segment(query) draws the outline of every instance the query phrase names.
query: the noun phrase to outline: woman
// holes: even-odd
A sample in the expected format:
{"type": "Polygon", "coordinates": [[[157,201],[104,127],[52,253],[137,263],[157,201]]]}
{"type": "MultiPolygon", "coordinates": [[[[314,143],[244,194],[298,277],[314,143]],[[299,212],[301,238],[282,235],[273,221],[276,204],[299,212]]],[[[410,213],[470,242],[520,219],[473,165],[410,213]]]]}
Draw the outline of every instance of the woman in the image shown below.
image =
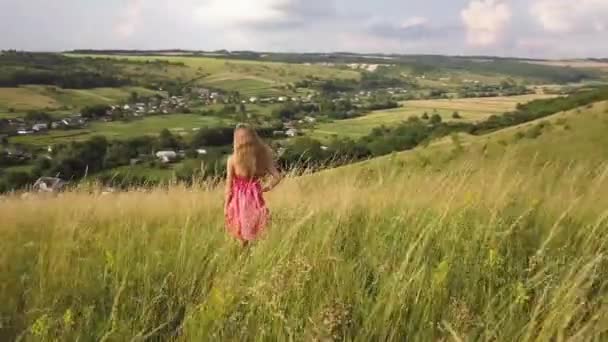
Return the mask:
{"type": "Polygon", "coordinates": [[[244,125],[238,125],[234,133],[234,153],[228,160],[225,199],[225,218],[228,231],[245,245],[258,238],[265,228],[269,220],[269,211],[266,206],[262,193],[270,191],[281,182],[281,176],[273,161],[271,149],[262,141],[254,129],[244,125]],[[270,183],[262,187],[261,180],[268,175],[272,176],[270,183]]]}

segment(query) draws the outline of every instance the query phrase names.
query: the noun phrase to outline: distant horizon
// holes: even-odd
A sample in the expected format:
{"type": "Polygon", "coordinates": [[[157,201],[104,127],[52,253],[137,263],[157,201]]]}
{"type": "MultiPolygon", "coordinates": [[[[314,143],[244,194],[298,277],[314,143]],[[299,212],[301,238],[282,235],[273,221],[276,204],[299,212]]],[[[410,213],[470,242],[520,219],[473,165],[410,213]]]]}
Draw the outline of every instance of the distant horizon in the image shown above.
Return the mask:
{"type": "Polygon", "coordinates": [[[132,52],[143,53],[166,52],[203,53],[218,53],[222,52],[233,53],[244,53],[246,52],[260,54],[285,54],[318,55],[350,55],[364,57],[383,57],[400,56],[404,57],[411,56],[438,56],[460,58],[487,58],[506,59],[527,60],[550,61],[587,60],[608,60],[608,56],[602,57],[589,56],[585,57],[549,57],[545,58],[524,56],[525,55],[511,55],[459,54],[437,53],[410,53],[388,52],[366,52],[344,51],[283,51],[279,50],[273,51],[242,49],[196,49],[174,48],[142,49],[118,48],[78,48],[62,50],[26,50],[10,48],[3,49],[0,52],[12,51],[30,53],[74,53],[82,51],[101,52],[123,52],[127,53],[132,52]]]}

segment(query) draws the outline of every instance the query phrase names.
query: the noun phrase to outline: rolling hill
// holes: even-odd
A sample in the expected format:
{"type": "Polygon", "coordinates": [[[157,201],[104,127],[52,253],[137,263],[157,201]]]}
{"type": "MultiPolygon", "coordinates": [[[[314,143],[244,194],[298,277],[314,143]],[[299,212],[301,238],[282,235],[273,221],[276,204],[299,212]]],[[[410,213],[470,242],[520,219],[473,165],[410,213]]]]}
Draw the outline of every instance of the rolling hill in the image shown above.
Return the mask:
{"type": "Polygon", "coordinates": [[[0,248],[0,339],[53,340],[264,340],[498,340],[502,341],[601,340],[608,338],[608,258],[608,179],[608,136],[608,104],[603,102],[483,136],[454,136],[419,149],[298,178],[289,178],[268,198],[274,220],[265,238],[244,251],[223,230],[222,189],[207,183],[188,188],[176,184],[144,191],[103,194],[99,188],[84,186],[56,197],[5,197],[0,200],[1,233],[0,248]]]}

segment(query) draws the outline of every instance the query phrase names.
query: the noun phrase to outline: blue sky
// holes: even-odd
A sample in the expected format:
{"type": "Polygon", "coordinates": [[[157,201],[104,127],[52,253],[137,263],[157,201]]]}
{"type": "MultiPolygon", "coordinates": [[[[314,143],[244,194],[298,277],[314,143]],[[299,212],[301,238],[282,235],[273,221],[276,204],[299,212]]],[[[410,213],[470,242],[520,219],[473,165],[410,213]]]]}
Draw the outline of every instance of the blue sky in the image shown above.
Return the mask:
{"type": "Polygon", "coordinates": [[[423,1],[399,0],[121,0],[0,0],[0,49],[54,51],[80,48],[115,49],[163,49],[174,48],[212,50],[217,49],[244,50],[322,52],[340,51],[393,53],[478,54],[509,56],[557,58],[586,57],[608,57],[608,0],[427,0],[423,1]]]}

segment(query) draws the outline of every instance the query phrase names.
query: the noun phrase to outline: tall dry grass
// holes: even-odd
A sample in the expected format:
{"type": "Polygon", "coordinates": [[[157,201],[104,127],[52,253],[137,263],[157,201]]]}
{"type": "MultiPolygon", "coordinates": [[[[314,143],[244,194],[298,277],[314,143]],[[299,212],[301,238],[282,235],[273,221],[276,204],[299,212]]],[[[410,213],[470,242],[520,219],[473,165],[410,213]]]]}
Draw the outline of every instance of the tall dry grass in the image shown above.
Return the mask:
{"type": "Polygon", "coordinates": [[[140,192],[135,191],[103,195],[91,189],[80,189],[54,197],[6,198],[0,201],[0,340],[146,341],[150,340],[213,341],[353,340],[357,341],[450,340],[552,341],[573,340],[604,340],[608,338],[608,210],[608,166],[592,167],[581,164],[522,164],[512,155],[497,161],[467,159],[442,170],[401,167],[389,162],[288,179],[268,197],[274,220],[264,239],[245,251],[223,231],[222,189],[202,185],[188,188],[177,185],[140,192]]]}

